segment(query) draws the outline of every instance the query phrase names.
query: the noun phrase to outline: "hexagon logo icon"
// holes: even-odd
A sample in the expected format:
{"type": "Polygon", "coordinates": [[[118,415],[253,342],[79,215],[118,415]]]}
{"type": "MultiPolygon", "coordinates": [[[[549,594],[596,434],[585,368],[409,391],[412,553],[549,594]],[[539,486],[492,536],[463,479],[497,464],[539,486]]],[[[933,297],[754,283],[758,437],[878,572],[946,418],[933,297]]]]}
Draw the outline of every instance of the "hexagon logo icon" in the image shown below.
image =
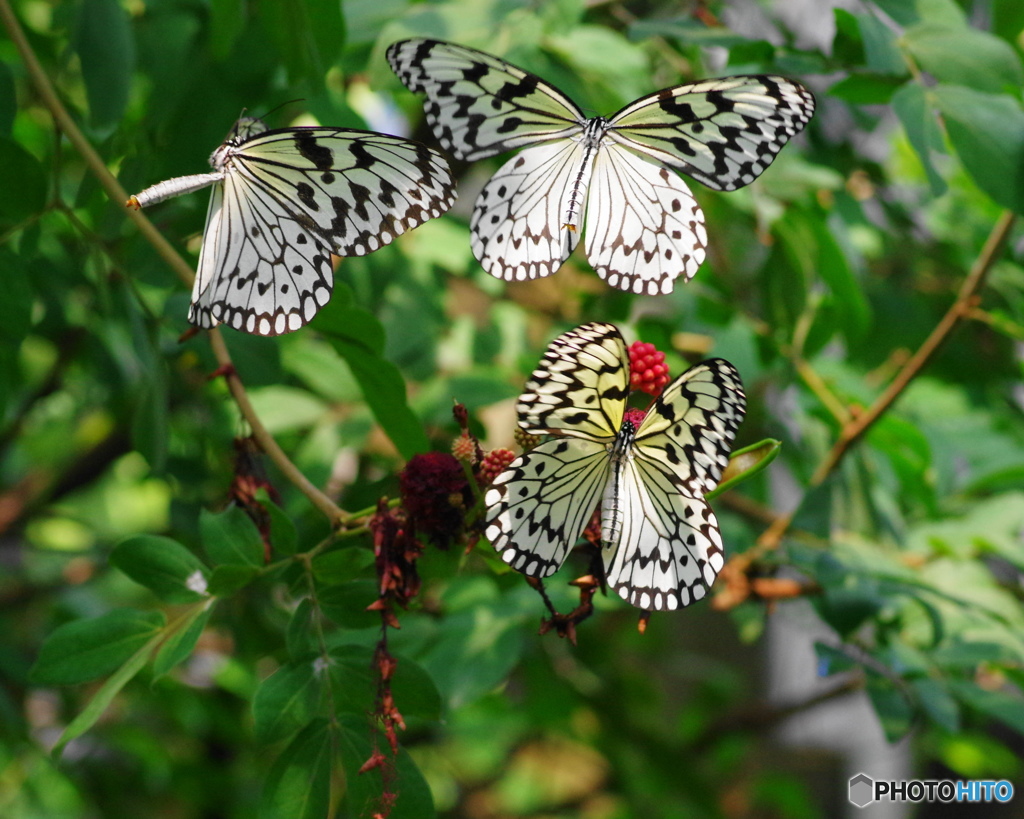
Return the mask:
{"type": "Polygon", "coordinates": [[[849,801],[859,808],[863,808],[874,802],[874,794],[873,781],[870,777],[863,773],[858,773],[849,780],[849,801]]]}

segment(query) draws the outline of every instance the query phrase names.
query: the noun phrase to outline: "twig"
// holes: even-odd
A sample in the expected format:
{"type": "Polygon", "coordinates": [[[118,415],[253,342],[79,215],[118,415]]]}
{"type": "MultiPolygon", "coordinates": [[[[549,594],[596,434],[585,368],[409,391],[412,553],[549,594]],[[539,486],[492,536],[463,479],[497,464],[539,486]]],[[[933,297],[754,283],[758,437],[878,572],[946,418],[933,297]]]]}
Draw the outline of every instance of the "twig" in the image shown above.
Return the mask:
{"type": "MultiPolygon", "coordinates": [[[[128,195],[76,124],[64,106],[26,38],[8,1],[0,0],[0,19],[19,52],[39,96],[61,130],[79,153],[90,170],[113,201],[122,204],[127,201],[128,195]]],[[[306,478],[281,449],[263,425],[253,408],[242,383],[235,372],[229,353],[218,330],[209,330],[209,340],[220,369],[225,372],[230,392],[260,445],[284,476],[309,498],[312,503],[329,518],[333,526],[347,521],[349,516],[306,478]]],[[[126,208],[127,217],[132,219],[144,237],[184,283],[190,287],[194,278],[193,270],[141,211],[126,208]]]]}
{"type": "MultiPolygon", "coordinates": [[[[1005,211],[993,228],[982,250],[961,286],[955,301],[918,350],[903,365],[888,386],[872,405],[843,426],[837,439],[808,482],[808,489],[813,489],[823,484],[838,466],[845,455],[867,432],[895,402],[912,381],[927,365],[943,343],[962,320],[971,316],[977,296],[988,274],[1004,247],[1016,217],[1011,211],[1005,211]]],[[[743,572],[764,553],[776,548],[792,522],[795,512],[777,517],[758,539],[752,548],[728,561],[733,572],[743,572]]]]}
{"type": "Polygon", "coordinates": [[[899,397],[909,384],[930,361],[944,341],[975,306],[974,301],[993,265],[1004,247],[1015,219],[1015,213],[1005,211],[992,230],[981,252],[961,286],[956,300],[920,348],[903,366],[888,387],[869,408],[843,427],[839,437],[810,480],[811,488],[820,485],[836,467],[850,447],[859,440],[899,397]]]}

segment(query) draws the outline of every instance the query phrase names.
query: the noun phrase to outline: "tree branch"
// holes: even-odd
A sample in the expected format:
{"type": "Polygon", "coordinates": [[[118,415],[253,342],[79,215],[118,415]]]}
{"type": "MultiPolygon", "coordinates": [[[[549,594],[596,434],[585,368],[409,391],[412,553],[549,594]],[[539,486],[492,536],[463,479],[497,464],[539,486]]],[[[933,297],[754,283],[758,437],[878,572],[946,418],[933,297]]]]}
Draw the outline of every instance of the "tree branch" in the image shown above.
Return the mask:
{"type": "MultiPolygon", "coordinates": [[[[79,153],[88,167],[112,200],[120,204],[127,202],[128,195],[79,128],[62,103],[26,38],[8,0],[0,0],[0,19],[19,53],[38,94],[59,128],[79,153]]],[[[349,516],[308,480],[286,455],[263,425],[253,408],[242,383],[234,369],[230,355],[217,327],[207,333],[220,369],[224,372],[231,394],[261,447],[283,475],[301,491],[335,526],[348,520],[349,516]]],[[[190,266],[141,211],[126,207],[127,216],[132,219],[144,237],[184,283],[191,288],[194,276],[190,266]]]]}
{"type": "MultiPolygon", "coordinates": [[[[961,286],[956,299],[917,352],[905,362],[888,386],[870,407],[843,425],[836,441],[808,481],[808,490],[821,486],[838,466],[846,454],[891,407],[914,379],[919,375],[960,322],[971,315],[980,290],[983,286],[988,274],[1003,250],[1016,217],[1014,213],[1005,211],[994,226],[982,250],[961,286]]],[[[789,528],[795,512],[778,516],[761,535],[751,549],[731,559],[728,564],[732,572],[745,572],[751,564],[766,552],[776,548],[789,528]]]]}

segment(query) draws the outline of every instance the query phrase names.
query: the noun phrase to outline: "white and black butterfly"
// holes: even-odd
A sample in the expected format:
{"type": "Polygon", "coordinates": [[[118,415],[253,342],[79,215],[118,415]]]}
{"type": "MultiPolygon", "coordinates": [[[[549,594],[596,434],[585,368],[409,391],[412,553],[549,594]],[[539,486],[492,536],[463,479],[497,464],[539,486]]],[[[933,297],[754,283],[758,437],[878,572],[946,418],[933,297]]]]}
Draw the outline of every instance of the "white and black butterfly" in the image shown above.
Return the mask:
{"type": "Polygon", "coordinates": [[[729,191],[750,183],[768,167],[784,144],[808,123],[815,106],[813,95],[799,83],[772,75],[737,76],[704,80],[659,91],[637,100],[610,117],[587,118],[575,103],[538,77],[486,53],[447,42],[413,38],[391,44],[386,55],[394,71],[410,90],[426,94],[425,116],[443,147],[460,159],[476,160],[521,147],[529,148],[505,163],[481,191],[471,221],[473,251],[485,270],[508,281],[532,279],[554,273],[578,244],[585,221],[586,255],[597,273],[615,287],[637,293],[670,293],[677,276],[689,281],[705,257],[706,236],[702,212],[686,184],[669,168],[679,169],[714,190],[729,191]]]}
{"type": "Polygon", "coordinates": [[[239,118],[227,139],[209,158],[214,172],[163,181],[130,198],[127,204],[137,208],[213,185],[188,320],[204,328],[222,322],[241,331],[268,336],[294,331],[308,323],[329,300],[333,287],[332,253],[340,256],[363,255],[387,244],[397,236],[446,211],[455,199],[454,183],[446,162],[439,154],[418,143],[392,136],[341,128],[311,127],[270,130],[258,118],[239,118]]]}
{"type": "Polygon", "coordinates": [[[638,425],[626,417],[626,399],[630,391],[628,350],[618,329],[606,323],[589,323],[564,334],[551,343],[517,403],[519,426],[529,433],[552,436],[513,461],[486,492],[486,535],[506,563],[532,577],[545,577],[558,570],[600,503],[603,559],[608,584],[630,604],[646,610],[674,610],[703,597],[723,566],[723,548],[716,518],[703,496],[718,484],[745,409],[745,397],[737,370],[723,359],[711,359],[694,366],[669,384],[638,425]]]}

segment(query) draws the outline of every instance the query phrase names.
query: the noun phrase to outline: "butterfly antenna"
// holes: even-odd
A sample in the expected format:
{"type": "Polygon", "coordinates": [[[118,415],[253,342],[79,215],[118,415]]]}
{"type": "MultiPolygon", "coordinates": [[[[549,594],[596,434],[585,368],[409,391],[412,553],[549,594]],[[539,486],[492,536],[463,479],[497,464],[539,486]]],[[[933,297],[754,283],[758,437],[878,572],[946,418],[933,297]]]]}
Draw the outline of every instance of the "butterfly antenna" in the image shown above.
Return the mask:
{"type": "Polygon", "coordinates": [[[283,102],[271,109],[259,118],[261,119],[265,119],[275,112],[291,104],[305,101],[305,98],[297,98],[283,102]]]}

